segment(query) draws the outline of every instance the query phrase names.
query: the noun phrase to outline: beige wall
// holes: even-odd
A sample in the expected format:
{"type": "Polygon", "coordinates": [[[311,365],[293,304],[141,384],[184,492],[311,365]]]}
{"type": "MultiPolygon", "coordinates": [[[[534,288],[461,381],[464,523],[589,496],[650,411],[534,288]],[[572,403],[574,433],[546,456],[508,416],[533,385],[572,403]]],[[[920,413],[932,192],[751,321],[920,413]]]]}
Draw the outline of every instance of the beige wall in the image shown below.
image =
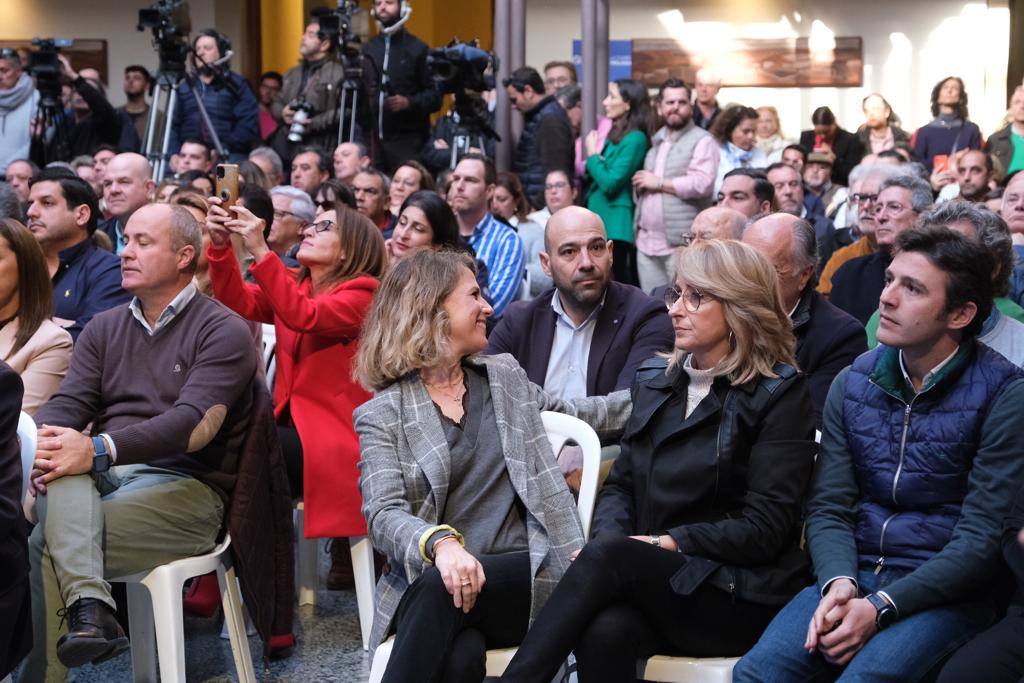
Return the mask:
{"type": "MultiPolygon", "coordinates": [[[[610,32],[613,39],[671,37],[701,40],[707,47],[709,61],[721,37],[733,35],[776,37],[782,28],[795,36],[810,36],[815,21],[821,22],[815,33],[864,38],[864,87],[796,89],[754,88],[725,88],[719,97],[722,102],[738,101],[752,106],[773,105],[779,109],[784,132],[792,138],[809,125],[810,114],[816,106],[831,105],[843,127],[854,130],[863,121],[859,103],[864,95],[877,90],[883,93],[910,132],[930,120],[929,97],[933,83],[948,75],[958,75],[966,81],[971,116],[987,135],[995,130],[1005,114],[1005,75],[1009,33],[1008,11],[995,0],[986,4],[936,0],[693,0],[684,3],[661,0],[611,0],[610,32]]],[[[566,59],[571,53],[572,39],[580,37],[579,0],[527,0],[527,60],[537,67],[551,59],[566,59]]]]}

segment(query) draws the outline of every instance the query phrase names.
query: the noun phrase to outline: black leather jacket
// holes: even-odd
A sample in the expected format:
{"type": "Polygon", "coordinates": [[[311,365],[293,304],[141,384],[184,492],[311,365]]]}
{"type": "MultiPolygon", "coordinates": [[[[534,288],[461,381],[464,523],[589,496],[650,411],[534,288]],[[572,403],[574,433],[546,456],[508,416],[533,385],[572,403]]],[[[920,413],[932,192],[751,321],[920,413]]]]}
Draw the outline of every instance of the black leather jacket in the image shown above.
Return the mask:
{"type": "Polygon", "coordinates": [[[799,547],[804,499],[810,482],[816,450],[813,415],[804,377],[789,365],[776,365],[777,378],[764,378],[733,387],[725,377],[716,378],[711,391],[684,420],[688,376],[679,366],[667,375],[665,358],[654,358],[641,365],[632,388],[633,410],[622,440],[622,450],[599,496],[593,523],[593,536],[668,533],[690,560],[671,578],[671,585],[678,594],[689,595],[706,580],[740,598],[762,604],[783,604],[811,582],[807,556],[799,547]]]}

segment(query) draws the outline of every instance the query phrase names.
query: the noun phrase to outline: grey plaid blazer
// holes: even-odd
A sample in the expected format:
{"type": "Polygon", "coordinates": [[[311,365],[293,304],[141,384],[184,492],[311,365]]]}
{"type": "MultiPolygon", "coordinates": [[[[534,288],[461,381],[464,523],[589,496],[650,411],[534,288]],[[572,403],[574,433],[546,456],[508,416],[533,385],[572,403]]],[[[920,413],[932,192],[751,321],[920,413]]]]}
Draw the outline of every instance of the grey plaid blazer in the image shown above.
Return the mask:
{"type": "MultiPolygon", "coordinates": [[[[427,529],[443,522],[438,513],[445,508],[450,472],[450,455],[442,425],[427,391],[415,373],[381,391],[354,412],[355,427],[360,439],[362,508],[374,547],[389,557],[390,571],[378,581],[375,614],[370,639],[371,650],[384,640],[405,589],[427,568],[419,552],[419,539],[427,529]]],[[[486,367],[497,425],[510,480],[527,511],[527,529],[533,579],[531,617],[537,613],[569,565],[569,554],[583,545],[582,530],[574,502],[550,448],[539,413],[549,410],[575,415],[592,426],[603,441],[620,437],[631,410],[629,392],[624,390],[607,396],[564,401],[549,396],[531,382],[511,354],[471,357],[468,362],[486,367]]]]}

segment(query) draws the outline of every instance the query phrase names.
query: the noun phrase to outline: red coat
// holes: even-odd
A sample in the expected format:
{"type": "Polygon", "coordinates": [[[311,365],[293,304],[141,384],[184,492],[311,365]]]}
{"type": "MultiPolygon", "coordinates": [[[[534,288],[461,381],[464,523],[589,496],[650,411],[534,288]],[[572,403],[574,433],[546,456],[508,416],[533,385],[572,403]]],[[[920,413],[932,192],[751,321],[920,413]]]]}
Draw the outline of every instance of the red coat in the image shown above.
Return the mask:
{"type": "Polygon", "coordinates": [[[217,249],[211,245],[207,251],[210,278],[216,298],[247,319],[274,324],[276,332],[276,373],[274,385],[275,416],[290,414],[302,444],[305,518],[305,537],[347,537],[367,534],[358,484],[359,441],[353,426],[352,411],[372,396],[351,378],[361,327],[379,283],[374,277],[360,276],[341,283],[329,292],[311,296],[312,285],[309,279],[298,285],[295,275],[273,252],[249,268],[258,285],[244,283],[231,248],[217,249]]]}

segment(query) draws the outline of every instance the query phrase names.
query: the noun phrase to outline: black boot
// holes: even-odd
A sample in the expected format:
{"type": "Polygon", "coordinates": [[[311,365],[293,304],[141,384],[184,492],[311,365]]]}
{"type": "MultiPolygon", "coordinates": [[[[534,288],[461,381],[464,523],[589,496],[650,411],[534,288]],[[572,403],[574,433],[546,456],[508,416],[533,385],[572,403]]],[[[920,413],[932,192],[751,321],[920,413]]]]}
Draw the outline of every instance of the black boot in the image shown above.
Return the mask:
{"type": "Polygon", "coordinates": [[[354,578],[349,538],[331,538],[329,550],[332,562],[325,582],[328,590],[345,590],[354,588],[354,578]]]}
{"type": "Polygon", "coordinates": [[[57,644],[57,655],[62,664],[69,668],[81,666],[90,662],[96,664],[116,656],[128,648],[129,643],[111,608],[101,601],[93,598],[81,598],[65,610],[63,615],[68,619],[68,633],[60,637],[57,644]]]}

